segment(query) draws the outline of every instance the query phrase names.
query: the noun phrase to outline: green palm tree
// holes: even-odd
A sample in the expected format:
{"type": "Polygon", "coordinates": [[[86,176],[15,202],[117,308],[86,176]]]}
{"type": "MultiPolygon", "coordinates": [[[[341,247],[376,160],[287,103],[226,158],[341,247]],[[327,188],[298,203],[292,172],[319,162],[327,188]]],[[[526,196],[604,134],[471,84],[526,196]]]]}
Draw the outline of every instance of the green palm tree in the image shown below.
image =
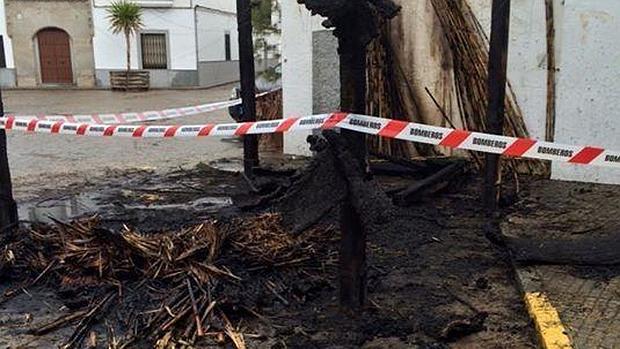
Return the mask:
{"type": "Polygon", "coordinates": [[[123,33],[125,36],[127,53],[127,71],[130,71],[131,67],[131,60],[130,41],[131,35],[136,33],[143,27],[142,16],[142,10],[139,5],[129,0],[119,0],[113,2],[108,10],[108,19],[110,22],[110,28],[114,34],[123,33]]]}

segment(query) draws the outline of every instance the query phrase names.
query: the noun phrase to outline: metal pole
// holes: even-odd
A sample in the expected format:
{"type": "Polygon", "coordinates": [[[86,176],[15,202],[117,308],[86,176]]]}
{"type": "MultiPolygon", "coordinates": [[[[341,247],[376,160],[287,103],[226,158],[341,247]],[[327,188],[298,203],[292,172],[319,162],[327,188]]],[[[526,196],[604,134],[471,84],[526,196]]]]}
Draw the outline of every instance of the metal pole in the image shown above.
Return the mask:
{"type": "MultiPolygon", "coordinates": [[[[239,61],[241,86],[241,94],[243,110],[242,118],[244,122],[252,121],[256,121],[255,81],[255,74],[254,57],[251,0],[237,0],[238,43],[239,49],[239,61]]],[[[256,135],[247,135],[243,137],[244,149],[244,171],[247,177],[253,177],[253,168],[259,165],[258,146],[258,139],[256,135]]]]}
{"type": "MultiPolygon", "coordinates": [[[[0,129],[0,233],[3,233],[18,222],[17,207],[12,194],[12,186],[7,151],[7,144],[6,133],[4,129],[0,129]]],[[[2,99],[1,89],[0,91],[0,116],[4,116],[4,107],[2,99]]]]}
{"type": "MultiPolygon", "coordinates": [[[[491,33],[488,68],[488,128],[487,132],[493,134],[503,134],[504,121],[505,115],[505,101],[507,77],[507,65],[509,38],[510,8],[511,0],[493,0],[492,7],[492,16],[491,33]]],[[[485,206],[490,214],[496,210],[501,187],[500,158],[498,154],[486,154],[485,182],[484,195],[485,206]]]]}

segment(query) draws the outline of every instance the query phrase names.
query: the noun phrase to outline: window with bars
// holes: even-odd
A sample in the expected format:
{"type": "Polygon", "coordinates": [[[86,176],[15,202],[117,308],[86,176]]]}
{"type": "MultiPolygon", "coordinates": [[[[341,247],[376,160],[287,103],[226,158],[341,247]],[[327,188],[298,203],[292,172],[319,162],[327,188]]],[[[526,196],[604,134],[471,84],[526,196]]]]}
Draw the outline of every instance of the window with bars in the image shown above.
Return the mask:
{"type": "Polygon", "coordinates": [[[168,67],[167,39],[165,33],[142,33],[140,38],[141,46],[142,68],[145,69],[167,69],[168,67]]]}

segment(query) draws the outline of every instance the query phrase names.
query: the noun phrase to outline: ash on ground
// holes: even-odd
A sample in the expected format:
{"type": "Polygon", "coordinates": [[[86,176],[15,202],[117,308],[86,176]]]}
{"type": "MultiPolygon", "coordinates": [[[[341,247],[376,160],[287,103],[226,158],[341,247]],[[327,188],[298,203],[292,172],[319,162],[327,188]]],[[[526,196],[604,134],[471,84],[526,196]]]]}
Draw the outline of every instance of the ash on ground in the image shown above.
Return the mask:
{"type": "Polygon", "coordinates": [[[251,184],[238,173],[217,170],[206,165],[164,173],[141,171],[114,173],[103,180],[49,192],[30,207],[61,199],[67,209],[63,217],[48,218],[44,223],[32,222],[2,241],[0,345],[4,347],[69,348],[203,348],[227,346],[241,348],[493,348],[497,347],[536,348],[536,340],[513,277],[508,255],[484,236],[484,223],[479,201],[480,182],[476,174],[467,174],[457,184],[426,194],[409,207],[392,205],[391,194],[418,181],[417,168],[401,172],[382,171],[369,181],[376,202],[362,209],[386,208],[379,218],[368,216],[368,292],[366,309],[357,315],[345,314],[338,306],[339,209],[347,183],[329,155],[321,155],[302,167],[261,169],[251,184]],[[75,211],[75,218],[65,198],[76,195],[90,198],[91,212],[75,211]]]}

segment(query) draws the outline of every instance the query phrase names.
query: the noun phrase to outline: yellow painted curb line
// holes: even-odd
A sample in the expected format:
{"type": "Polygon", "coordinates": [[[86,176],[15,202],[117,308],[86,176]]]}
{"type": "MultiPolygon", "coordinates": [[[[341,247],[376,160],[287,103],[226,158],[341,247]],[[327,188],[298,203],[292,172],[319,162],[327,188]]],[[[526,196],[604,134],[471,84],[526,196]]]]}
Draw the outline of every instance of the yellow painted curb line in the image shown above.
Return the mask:
{"type": "Polygon", "coordinates": [[[534,321],[541,341],[543,349],[573,349],[572,345],[565,328],[560,319],[558,312],[551,304],[545,295],[539,292],[525,293],[525,301],[530,315],[534,321]]]}

